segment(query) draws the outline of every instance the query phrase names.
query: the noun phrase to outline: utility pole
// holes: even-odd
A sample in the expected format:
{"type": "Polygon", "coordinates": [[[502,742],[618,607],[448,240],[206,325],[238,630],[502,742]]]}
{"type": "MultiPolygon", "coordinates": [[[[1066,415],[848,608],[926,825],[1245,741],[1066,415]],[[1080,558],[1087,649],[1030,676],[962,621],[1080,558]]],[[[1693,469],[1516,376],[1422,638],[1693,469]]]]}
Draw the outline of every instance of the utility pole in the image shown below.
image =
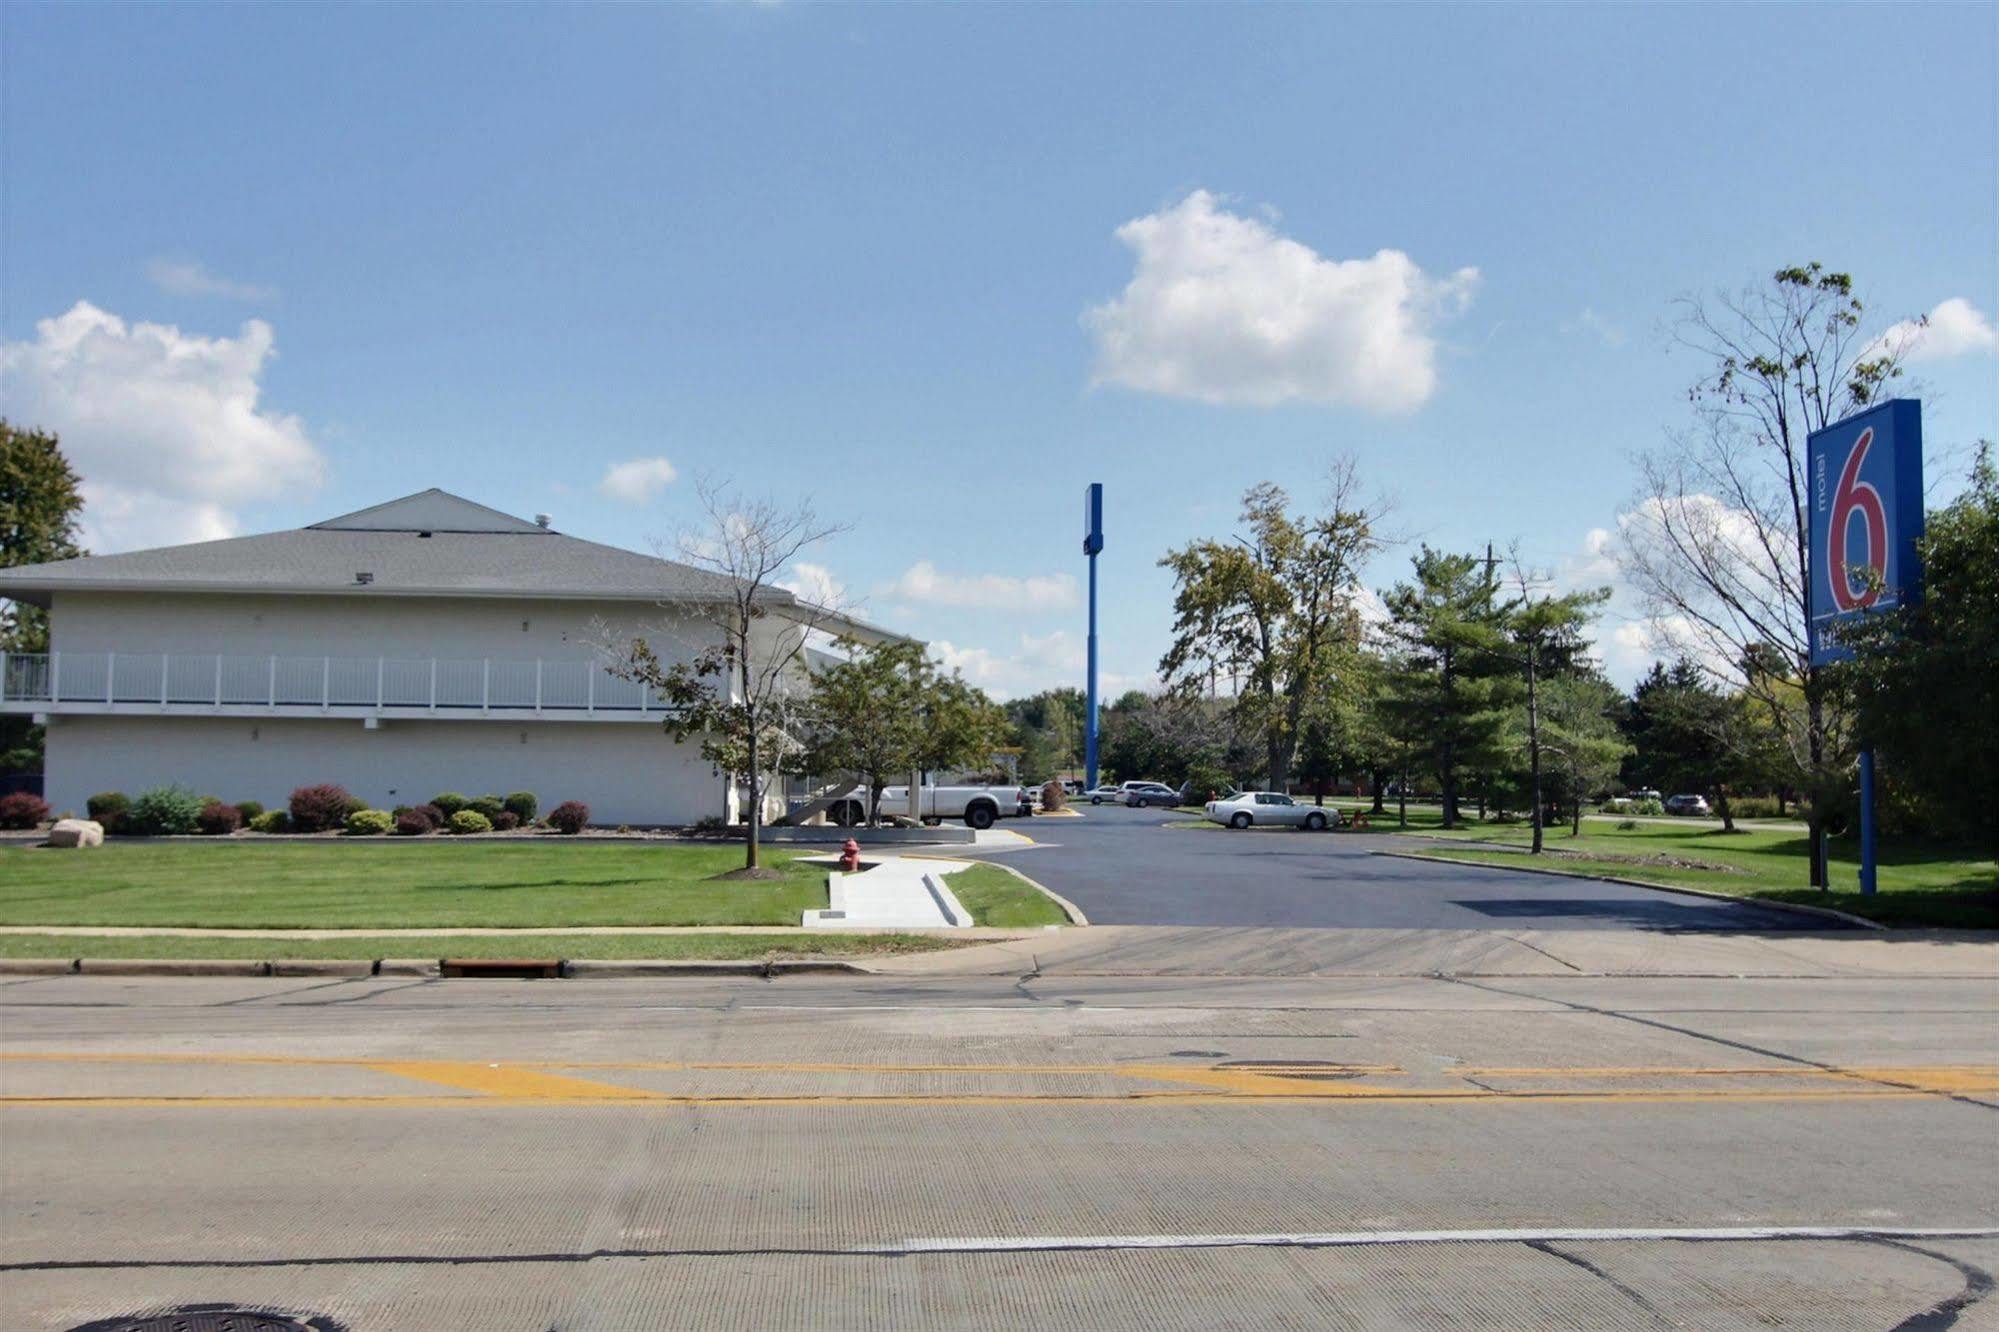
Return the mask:
{"type": "Polygon", "coordinates": [[[1088,559],[1089,606],[1088,613],[1085,765],[1086,769],[1086,790],[1095,789],[1098,784],[1099,717],[1098,712],[1097,557],[1103,548],[1102,513],[1103,483],[1090,483],[1086,489],[1084,551],[1088,559]]]}

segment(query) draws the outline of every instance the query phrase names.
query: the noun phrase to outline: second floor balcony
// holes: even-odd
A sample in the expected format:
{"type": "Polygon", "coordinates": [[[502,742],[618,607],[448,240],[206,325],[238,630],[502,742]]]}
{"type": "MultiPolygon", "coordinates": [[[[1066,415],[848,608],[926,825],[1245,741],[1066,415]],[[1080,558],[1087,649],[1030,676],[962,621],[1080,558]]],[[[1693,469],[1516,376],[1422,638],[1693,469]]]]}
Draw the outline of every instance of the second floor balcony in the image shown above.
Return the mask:
{"type": "Polygon", "coordinates": [[[131,652],[58,652],[46,654],[0,654],[0,710],[17,713],[138,712],[312,715],[421,715],[456,716],[545,714],[610,719],[658,719],[668,708],[652,690],[614,675],[598,660],[195,654],[131,652]]]}

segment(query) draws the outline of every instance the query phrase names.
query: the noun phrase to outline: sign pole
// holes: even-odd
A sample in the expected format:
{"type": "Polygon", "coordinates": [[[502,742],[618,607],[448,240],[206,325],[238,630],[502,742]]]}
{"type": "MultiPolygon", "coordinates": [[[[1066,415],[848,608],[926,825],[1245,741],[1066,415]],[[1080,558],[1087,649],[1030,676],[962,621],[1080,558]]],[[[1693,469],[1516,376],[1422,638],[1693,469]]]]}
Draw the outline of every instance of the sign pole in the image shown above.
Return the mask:
{"type": "Polygon", "coordinates": [[[1089,603],[1088,614],[1085,761],[1086,772],[1085,790],[1094,790],[1098,784],[1099,719],[1098,706],[1097,557],[1103,546],[1102,519],[1102,483],[1091,483],[1086,490],[1086,517],[1083,549],[1088,559],[1089,603]]]}
{"type": "Polygon", "coordinates": [[[1874,749],[1870,746],[1861,750],[1859,760],[1860,794],[1860,837],[1861,841],[1860,890],[1863,895],[1875,894],[1877,887],[1876,866],[1875,765],[1874,749]]]}

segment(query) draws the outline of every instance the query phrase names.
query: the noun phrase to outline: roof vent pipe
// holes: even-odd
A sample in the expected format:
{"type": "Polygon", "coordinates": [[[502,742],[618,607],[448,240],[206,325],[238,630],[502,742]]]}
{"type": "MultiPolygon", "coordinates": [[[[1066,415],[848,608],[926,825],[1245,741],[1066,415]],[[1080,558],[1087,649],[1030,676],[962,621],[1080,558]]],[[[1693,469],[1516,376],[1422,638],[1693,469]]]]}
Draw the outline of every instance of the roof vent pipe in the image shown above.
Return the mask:
{"type": "Polygon", "coordinates": [[[549,528],[552,521],[552,515],[545,513],[538,513],[534,515],[534,520],[538,526],[544,529],[549,528]]]}

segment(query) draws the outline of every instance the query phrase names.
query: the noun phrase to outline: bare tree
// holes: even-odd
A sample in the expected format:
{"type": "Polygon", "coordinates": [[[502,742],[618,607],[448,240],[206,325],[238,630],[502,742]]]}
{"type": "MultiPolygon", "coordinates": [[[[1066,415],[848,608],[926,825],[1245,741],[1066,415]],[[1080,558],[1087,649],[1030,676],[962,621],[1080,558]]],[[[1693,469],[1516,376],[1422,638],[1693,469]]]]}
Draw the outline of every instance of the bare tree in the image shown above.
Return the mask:
{"type": "Polygon", "coordinates": [[[1689,393],[1697,421],[1664,449],[1640,460],[1642,486],[1618,556],[1624,573],[1648,603],[1655,635],[1719,680],[1752,696],[1782,737],[1798,785],[1811,794],[1811,883],[1827,886],[1820,834],[1829,800],[1845,784],[1852,756],[1848,723],[1810,657],[1806,627],[1809,480],[1806,474],[1806,436],[1872,404],[1900,373],[1901,343],[1862,334],[1862,307],[1849,276],[1814,263],[1784,270],[1736,295],[1682,300],[1674,341],[1708,361],[1689,393]]]}
{"type": "Polygon", "coordinates": [[[650,633],[609,635],[614,672],[654,690],[668,705],[664,727],[676,740],[699,739],[703,756],[748,787],[745,877],[775,877],[759,865],[763,806],[772,779],[804,754],[804,714],[811,698],[803,660],[808,642],[839,619],[838,608],[806,600],[777,581],[807,549],[847,528],[821,519],[807,502],[788,507],[768,498],[744,498],[732,488],[703,478],[694,483],[704,517],[700,527],[683,533],[673,547],[677,559],[714,575],[707,587],[660,600],[669,617],[650,633]],[[662,638],[676,639],[680,649],[663,655],[655,644],[662,638]]]}

